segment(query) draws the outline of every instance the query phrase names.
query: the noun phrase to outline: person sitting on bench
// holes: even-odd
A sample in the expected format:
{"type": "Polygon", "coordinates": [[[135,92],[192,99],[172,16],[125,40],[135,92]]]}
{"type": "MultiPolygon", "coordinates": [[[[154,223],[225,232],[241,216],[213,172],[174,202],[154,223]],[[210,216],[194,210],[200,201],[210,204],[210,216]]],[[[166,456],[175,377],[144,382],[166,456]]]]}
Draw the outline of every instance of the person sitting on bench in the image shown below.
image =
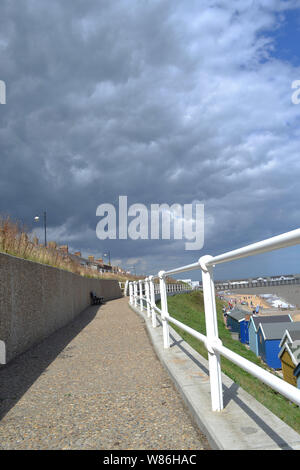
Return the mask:
{"type": "Polygon", "coordinates": [[[90,294],[91,300],[91,304],[94,305],[98,305],[103,303],[104,299],[103,297],[97,297],[94,292],[91,291],[90,294]]]}

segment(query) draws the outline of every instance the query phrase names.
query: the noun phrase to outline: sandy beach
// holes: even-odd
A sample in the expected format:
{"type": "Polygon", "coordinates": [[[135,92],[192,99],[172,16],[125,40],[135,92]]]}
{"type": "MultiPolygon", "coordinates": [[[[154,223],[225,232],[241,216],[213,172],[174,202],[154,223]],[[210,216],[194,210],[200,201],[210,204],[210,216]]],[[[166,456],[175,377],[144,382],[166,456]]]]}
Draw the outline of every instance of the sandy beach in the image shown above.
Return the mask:
{"type": "Polygon", "coordinates": [[[259,308],[260,306],[259,313],[261,315],[282,315],[283,313],[287,313],[291,315],[293,321],[300,321],[300,309],[285,309],[275,308],[271,306],[266,300],[257,294],[244,294],[231,293],[223,296],[225,300],[242,309],[250,312],[251,314],[258,304],[259,308]],[[246,304],[242,304],[242,302],[246,302],[246,304]]]}
{"type": "Polygon", "coordinates": [[[231,293],[229,294],[224,296],[225,299],[229,301],[232,299],[232,303],[241,306],[244,310],[251,311],[252,313],[253,309],[255,309],[258,304],[260,308],[260,311],[264,309],[270,309],[270,305],[266,302],[266,300],[255,294],[241,294],[231,293]],[[242,302],[247,302],[243,305],[242,302]]]}

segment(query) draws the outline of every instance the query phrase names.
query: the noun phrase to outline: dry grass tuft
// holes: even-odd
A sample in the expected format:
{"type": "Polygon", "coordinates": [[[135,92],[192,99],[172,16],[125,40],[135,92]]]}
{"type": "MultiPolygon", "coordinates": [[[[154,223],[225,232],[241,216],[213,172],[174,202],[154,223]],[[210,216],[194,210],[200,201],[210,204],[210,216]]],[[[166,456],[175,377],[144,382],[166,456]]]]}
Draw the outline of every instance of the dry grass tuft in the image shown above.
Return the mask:
{"type": "Polygon", "coordinates": [[[18,257],[65,270],[82,276],[103,279],[115,279],[119,281],[124,281],[127,279],[137,279],[136,276],[108,273],[100,273],[90,268],[79,265],[65,253],[50,245],[46,247],[38,243],[37,238],[30,239],[26,227],[17,222],[12,220],[9,216],[0,216],[0,252],[6,253],[18,257]]]}

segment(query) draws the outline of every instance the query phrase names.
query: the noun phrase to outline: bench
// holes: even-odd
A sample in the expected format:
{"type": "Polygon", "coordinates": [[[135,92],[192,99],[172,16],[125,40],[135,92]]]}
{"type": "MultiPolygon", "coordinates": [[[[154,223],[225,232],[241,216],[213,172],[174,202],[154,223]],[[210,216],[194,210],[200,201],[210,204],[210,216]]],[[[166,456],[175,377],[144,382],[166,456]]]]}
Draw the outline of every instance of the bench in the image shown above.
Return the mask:
{"type": "Polygon", "coordinates": [[[103,303],[104,303],[104,297],[98,297],[92,292],[90,292],[91,304],[92,305],[99,305],[103,303]]]}

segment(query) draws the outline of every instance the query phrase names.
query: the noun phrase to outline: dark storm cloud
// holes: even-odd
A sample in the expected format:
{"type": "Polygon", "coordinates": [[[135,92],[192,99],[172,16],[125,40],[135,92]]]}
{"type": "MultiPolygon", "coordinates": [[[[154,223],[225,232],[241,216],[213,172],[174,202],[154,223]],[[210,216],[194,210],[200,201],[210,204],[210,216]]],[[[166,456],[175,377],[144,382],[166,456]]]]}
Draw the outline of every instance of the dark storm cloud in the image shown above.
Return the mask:
{"type": "Polygon", "coordinates": [[[76,249],[99,254],[108,247],[122,264],[140,264],[141,269],[158,269],[164,252],[165,264],[175,266],[198,257],[198,253],[184,252],[184,242],[139,241],[101,241],[96,238],[96,207],[103,202],[117,203],[119,195],[128,195],[128,203],[190,203],[197,201],[205,203],[205,250],[220,252],[294,228],[299,225],[299,159],[300,107],[291,104],[291,82],[300,77],[300,70],[287,63],[275,59],[268,31],[279,26],[285,9],[299,6],[299,2],[263,2],[238,1],[232,6],[209,1],[184,3],[167,0],[155,1],[51,1],[33,0],[14,2],[3,0],[0,7],[0,39],[1,79],[7,83],[7,104],[0,107],[1,193],[0,210],[23,220],[31,226],[36,211],[48,210],[49,236],[76,249]]]}

